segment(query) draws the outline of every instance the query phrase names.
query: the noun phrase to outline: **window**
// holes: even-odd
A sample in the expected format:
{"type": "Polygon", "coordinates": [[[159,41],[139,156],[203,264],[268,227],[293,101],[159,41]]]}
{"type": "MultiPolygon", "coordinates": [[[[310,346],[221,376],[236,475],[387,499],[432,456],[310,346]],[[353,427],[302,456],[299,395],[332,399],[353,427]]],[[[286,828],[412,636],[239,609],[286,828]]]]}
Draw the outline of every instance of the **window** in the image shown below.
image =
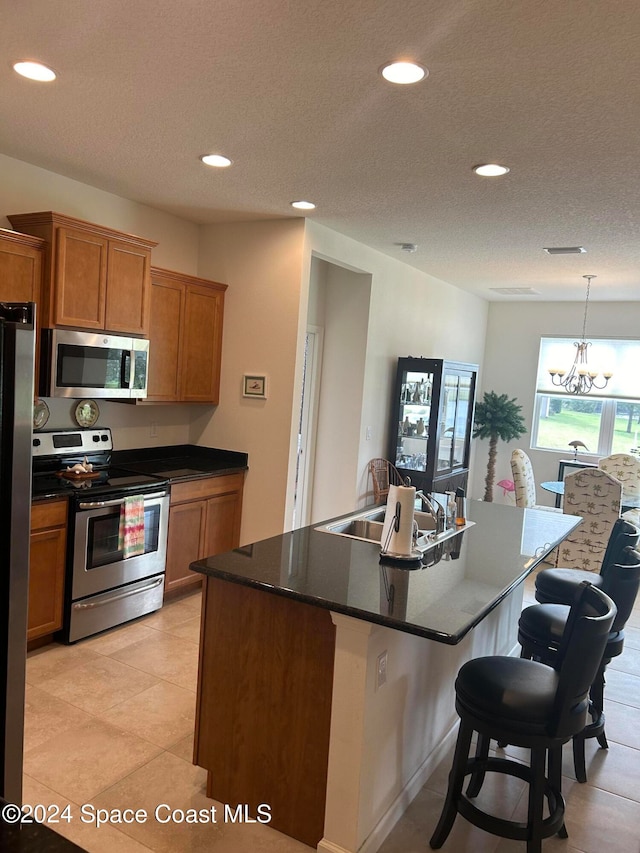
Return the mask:
{"type": "Polygon", "coordinates": [[[581,396],[568,394],[552,383],[548,368],[560,365],[568,369],[575,354],[572,338],[541,338],[532,437],[532,448],[570,452],[569,442],[575,440],[583,441],[589,454],[604,456],[614,453],[640,453],[640,341],[607,339],[593,340],[588,356],[590,369],[611,372],[612,376],[605,388],[581,396]]]}

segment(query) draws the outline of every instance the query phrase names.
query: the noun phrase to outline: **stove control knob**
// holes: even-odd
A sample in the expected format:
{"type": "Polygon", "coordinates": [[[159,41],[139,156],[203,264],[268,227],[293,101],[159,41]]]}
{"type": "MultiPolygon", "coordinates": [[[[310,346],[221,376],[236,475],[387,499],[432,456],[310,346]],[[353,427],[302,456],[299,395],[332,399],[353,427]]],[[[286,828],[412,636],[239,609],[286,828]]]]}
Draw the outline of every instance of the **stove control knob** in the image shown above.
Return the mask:
{"type": "Polygon", "coordinates": [[[41,440],[38,438],[34,438],[33,441],[33,446],[35,447],[39,447],[41,444],[41,440]]]}
{"type": "Polygon", "coordinates": [[[92,439],[94,442],[98,442],[100,441],[100,437],[98,435],[94,435],[93,434],[92,439]]]}
{"type": "Polygon", "coordinates": [[[108,435],[104,434],[100,436],[101,440],[101,441],[105,442],[108,441],[108,435]]]}

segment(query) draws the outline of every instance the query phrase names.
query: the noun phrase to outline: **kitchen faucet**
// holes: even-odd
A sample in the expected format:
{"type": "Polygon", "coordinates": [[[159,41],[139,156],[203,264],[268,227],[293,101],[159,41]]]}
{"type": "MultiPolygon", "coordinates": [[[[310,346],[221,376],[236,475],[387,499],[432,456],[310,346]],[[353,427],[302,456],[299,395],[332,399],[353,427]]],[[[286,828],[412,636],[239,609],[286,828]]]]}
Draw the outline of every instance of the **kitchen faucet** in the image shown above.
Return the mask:
{"type": "Polygon", "coordinates": [[[439,534],[445,531],[446,527],[446,513],[445,509],[442,505],[432,494],[426,495],[421,490],[416,492],[416,497],[419,497],[427,508],[427,512],[434,520],[436,524],[436,533],[439,534]]]}

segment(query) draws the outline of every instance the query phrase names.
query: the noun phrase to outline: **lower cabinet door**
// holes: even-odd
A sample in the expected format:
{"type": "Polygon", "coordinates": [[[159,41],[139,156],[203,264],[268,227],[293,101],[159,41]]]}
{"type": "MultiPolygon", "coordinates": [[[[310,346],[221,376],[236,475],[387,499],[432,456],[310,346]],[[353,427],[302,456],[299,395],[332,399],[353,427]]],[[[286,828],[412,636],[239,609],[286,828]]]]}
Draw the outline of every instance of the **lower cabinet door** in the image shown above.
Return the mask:
{"type": "Polygon", "coordinates": [[[226,494],[207,499],[207,510],[204,541],[203,557],[225,552],[238,546],[239,542],[241,514],[242,507],[241,496],[236,492],[226,494]]]}
{"type": "MultiPolygon", "coordinates": [[[[27,639],[32,640],[54,633],[62,628],[63,614],[63,599],[66,544],[66,525],[62,527],[53,527],[46,529],[32,529],[30,540],[30,558],[28,624],[27,639]]],[[[66,503],[62,508],[66,521],[66,503]]]]}
{"type": "Polygon", "coordinates": [[[202,575],[190,571],[189,566],[191,562],[238,547],[240,538],[244,474],[233,474],[222,476],[185,481],[172,485],[168,536],[165,593],[202,584],[202,575]]]}
{"type": "Polygon", "coordinates": [[[206,501],[202,500],[180,504],[170,507],[169,518],[169,528],[165,582],[165,593],[176,589],[201,583],[201,576],[189,570],[189,564],[200,558],[205,527],[206,511],[206,501]]]}

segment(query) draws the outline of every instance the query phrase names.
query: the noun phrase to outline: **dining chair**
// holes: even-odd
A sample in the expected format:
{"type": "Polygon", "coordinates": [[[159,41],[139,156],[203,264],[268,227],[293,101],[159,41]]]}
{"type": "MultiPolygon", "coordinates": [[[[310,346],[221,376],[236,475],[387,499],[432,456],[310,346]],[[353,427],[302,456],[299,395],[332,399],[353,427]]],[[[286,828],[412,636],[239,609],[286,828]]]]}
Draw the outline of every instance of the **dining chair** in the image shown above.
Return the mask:
{"type": "Polygon", "coordinates": [[[511,466],[514,485],[515,483],[515,497],[516,507],[533,508],[556,512],[562,511],[558,508],[538,504],[536,500],[536,488],[535,479],[531,462],[529,456],[520,448],[513,450],[511,457],[511,466]]]}
{"type": "Polygon", "coordinates": [[[615,521],[620,517],[622,486],[619,480],[599,468],[588,468],[579,470],[565,477],[564,513],[581,516],[584,520],[565,539],[559,547],[558,565],[568,568],[577,568],[592,572],[599,572],[615,521]]]}
{"type": "MultiPolygon", "coordinates": [[[[598,467],[613,476],[621,482],[624,495],[630,497],[640,497],[640,459],[634,455],[623,453],[616,453],[600,459],[598,463],[598,467]]],[[[622,517],[640,527],[640,509],[630,509],[622,512],[622,517]]]]}
{"type": "Polygon", "coordinates": [[[369,470],[372,477],[374,497],[374,502],[378,503],[387,498],[389,491],[390,485],[402,485],[404,481],[399,472],[392,463],[385,459],[381,458],[374,458],[369,463],[369,470]]]}

